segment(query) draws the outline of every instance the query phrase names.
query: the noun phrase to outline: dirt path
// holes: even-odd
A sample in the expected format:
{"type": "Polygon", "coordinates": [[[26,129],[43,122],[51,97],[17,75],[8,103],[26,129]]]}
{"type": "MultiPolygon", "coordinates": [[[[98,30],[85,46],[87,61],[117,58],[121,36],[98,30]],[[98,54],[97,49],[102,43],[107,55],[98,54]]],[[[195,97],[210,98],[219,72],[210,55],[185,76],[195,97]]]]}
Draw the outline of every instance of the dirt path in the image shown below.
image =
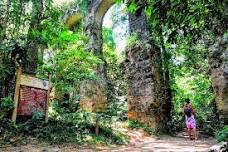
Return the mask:
{"type": "Polygon", "coordinates": [[[127,145],[122,146],[114,148],[110,148],[105,150],[102,150],[102,152],[197,152],[208,152],[209,148],[215,144],[216,143],[214,139],[213,138],[209,138],[201,137],[197,140],[195,141],[191,141],[187,138],[185,136],[179,135],[179,137],[163,136],[158,138],[158,137],[145,136],[143,132],[141,131],[128,131],[127,135],[130,137],[130,143],[127,145]]]}
{"type": "Polygon", "coordinates": [[[199,137],[199,139],[195,141],[191,141],[183,137],[172,137],[168,136],[156,137],[147,136],[141,131],[134,131],[130,130],[132,131],[127,131],[126,134],[130,137],[130,141],[128,145],[117,146],[107,147],[102,146],[94,147],[90,147],[86,146],[82,147],[76,145],[50,146],[46,145],[28,144],[23,146],[17,147],[12,147],[12,146],[0,148],[0,152],[98,152],[96,151],[103,152],[197,152],[208,152],[209,148],[210,147],[215,144],[215,142],[213,138],[211,138],[199,137]]]}

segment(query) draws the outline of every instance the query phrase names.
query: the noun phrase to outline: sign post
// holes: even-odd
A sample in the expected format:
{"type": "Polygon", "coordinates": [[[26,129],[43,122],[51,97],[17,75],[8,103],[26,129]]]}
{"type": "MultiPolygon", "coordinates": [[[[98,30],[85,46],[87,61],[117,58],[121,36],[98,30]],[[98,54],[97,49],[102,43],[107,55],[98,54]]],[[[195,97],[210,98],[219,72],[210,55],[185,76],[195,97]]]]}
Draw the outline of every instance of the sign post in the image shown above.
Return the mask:
{"type": "Polygon", "coordinates": [[[14,101],[14,108],[12,116],[12,120],[15,124],[16,121],[17,113],[18,102],[19,98],[20,87],[20,83],[22,71],[22,67],[20,65],[19,68],[18,67],[16,74],[17,72],[16,77],[16,84],[15,88],[14,101]]]}
{"type": "Polygon", "coordinates": [[[31,116],[33,112],[37,111],[42,112],[45,116],[45,120],[47,123],[48,119],[48,108],[49,96],[51,89],[50,83],[51,79],[51,77],[49,74],[49,81],[36,78],[28,75],[22,74],[22,70],[21,66],[20,66],[17,71],[16,85],[15,89],[14,100],[14,109],[12,115],[12,120],[15,124],[17,116],[17,115],[26,116],[31,116]]]}
{"type": "Polygon", "coordinates": [[[50,97],[51,87],[51,75],[50,74],[48,75],[49,77],[48,83],[49,82],[47,96],[47,100],[45,110],[45,122],[48,122],[48,110],[50,97]]]}

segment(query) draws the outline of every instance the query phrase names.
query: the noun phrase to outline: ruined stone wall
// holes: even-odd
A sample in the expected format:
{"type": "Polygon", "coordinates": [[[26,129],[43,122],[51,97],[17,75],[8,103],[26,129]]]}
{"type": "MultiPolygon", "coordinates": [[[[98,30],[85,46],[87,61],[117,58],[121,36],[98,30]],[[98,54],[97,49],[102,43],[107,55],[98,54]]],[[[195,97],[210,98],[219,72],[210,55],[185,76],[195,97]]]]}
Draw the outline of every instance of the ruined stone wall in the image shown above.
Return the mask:
{"type": "Polygon", "coordinates": [[[215,96],[216,103],[220,121],[225,124],[228,124],[228,36],[226,33],[222,38],[218,38],[217,42],[210,48],[209,53],[209,61],[210,71],[212,82],[213,89],[215,96]]]}
{"type": "MultiPolygon", "coordinates": [[[[143,10],[139,8],[135,14],[129,14],[129,25],[131,34],[136,33],[138,40],[127,48],[126,53],[126,67],[128,90],[127,94],[128,108],[128,115],[129,119],[133,119],[150,124],[153,128],[160,127],[165,128],[166,124],[170,117],[170,107],[171,109],[170,101],[167,101],[167,91],[166,93],[167,86],[165,85],[162,68],[161,52],[160,52],[159,48],[155,47],[150,36],[149,24],[143,10]]],[[[216,97],[216,101],[221,120],[227,123],[228,110],[227,99],[228,95],[227,90],[228,83],[227,54],[227,37],[222,39],[210,49],[209,58],[213,87],[216,97]]],[[[84,29],[86,34],[90,39],[86,50],[91,51],[102,59],[103,59],[102,46],[102,23],[103,17],[108,9],[113,5],[113,0],[88,0],[88,13],[84,20],[84,29]]],[[[105,62],[97,67],[97,72],[99,76],[98,81],[87,83],[81,87],[82,98],[81,99],[81,104],[84,108],[88,108],[95,111],[104,107],[107,101],[105,89],[107,89],[106,64],[105,62]]],[[[142,1],[136,1],[140,3],[142,1]]]]}
{"type": "Polygon", "coordinates": [[[87,45],[87,50],[92,52],[100,58],[103,62],[104,63],[99,64],[96,71],[97,71],[98,79],[94,81],[92,81],[86,82],[81,85],[80,93],[81,95],[80,104],[83,108],[93,112],[104,111],[107,103],[107,93],[106,93],[108,81],[107,80],[107,72],[106,68],[107,66],[105,60],[103,59],[102,44],[103,40],[102,39],[102,14],[103,16],[110,6],[107,6],[107,8],[104,8],[101,6],[105,0],[89,0],[88,3],[88,12],[84,19],[84,30],[86,35],[89,39],[89,43],[87,45]],[[97,18],[98,18],[97,16],[101,17],[99,21],[97,18]],[[107,10],[103,10],[103,9],[107,9],[107,10]]]}
{"type": "Polygon", "coordinates": [[[101,112],[105,110],[106,108],[107,96],[106,98],[105,91],[106,91],[103,85],[101,85],[99,81],[85,81],[81,84],[80,88],[80,92],[82,96],[81,100],[80,101],[80,106],[85,110],[92,112],[101,112]]]}
{"type": "MultiPolygon", "coordinates": [[[[167,114],[168,114],[166,105],[164,97],[164,82],[162,72],[162,63],[160,51],[159,49],[155,47],[150,36],[150,33],[146,16],[143,10],[139,8],[135,14],[129,14],[129,25],[131,34],[137,35],[137,39],[135,43],[128,47],[126,51],[126,68],[128,91],[127,90],[128,113],[128,118],[134,120],[147,123],[153,128],[164,127],[167,120],[167,114]]],[[[85,32],[90,39],[87,49],[98,55],[102,58],[103,55],[102,50],[102,23],[103,17],[108,9],[109,9],[114,2],[111,0],[90,0],[88,3],[88,14],[85,19],[84,25],[85,32]]],[[[104,107],[106,101],[105,98],[105,89],[107,89],[106,64],[101,64],[98,68],[99,82],[88,83],[81,87],[82,92],[81,106],[92,111],[104,107]]]]}
{"type": "Polygon", "coordinates": [[[169,112],[166,105],[164,96],[165,90],[163,77],[162,70],[162,63],[160,49],[155,47],[150,36],[150,33],[146,16],[143,10],[139,10],[134,14],[129,14],[129,25],[131,34],[137,35],[137,39],[135,43],[128,47],[126,51],[126,67],[128,90],[127,94],[128,108],[128,118],[130,119],[137,120],[141,122],[148,123],[151,127],[160,129],[165,129],[166,125],[165,125],[169,117],[169,112]]]}

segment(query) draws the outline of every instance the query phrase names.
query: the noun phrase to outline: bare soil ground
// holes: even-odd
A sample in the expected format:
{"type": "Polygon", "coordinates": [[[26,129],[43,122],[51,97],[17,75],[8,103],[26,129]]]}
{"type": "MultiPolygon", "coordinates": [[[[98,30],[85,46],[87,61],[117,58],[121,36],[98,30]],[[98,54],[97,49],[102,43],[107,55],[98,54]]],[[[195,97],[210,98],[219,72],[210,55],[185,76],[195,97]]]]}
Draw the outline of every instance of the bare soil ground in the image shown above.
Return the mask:
{"type": "Polygon", "coordinates": [[[148,136],[142,131],[128,130],[124,130],[125,134],[129,136],[130,142],[129,140],[129,144],[125,145],[103,146],[80,146],[71,144],[55,145],[50,145],[42,143],[34,143],[32,142],[28,144],[20,146],[4,145],[0,147],[0,152],[208,152],[210,147],[217,143],[215,141],[213,138],[200,136],[197,140],[193,141],[191,141],[182,134],[180,134],[176,137],[166,136],[157,137],[153,136],[148,136]]]}

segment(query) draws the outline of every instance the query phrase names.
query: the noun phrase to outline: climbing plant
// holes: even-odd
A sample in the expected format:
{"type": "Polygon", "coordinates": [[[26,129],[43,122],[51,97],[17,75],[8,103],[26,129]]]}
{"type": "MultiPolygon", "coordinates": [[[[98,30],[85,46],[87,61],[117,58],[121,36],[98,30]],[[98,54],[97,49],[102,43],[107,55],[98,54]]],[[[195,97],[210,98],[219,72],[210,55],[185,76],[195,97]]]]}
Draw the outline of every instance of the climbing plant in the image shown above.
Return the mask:
{"type": "MultiPolygon", "coordinates": [[[[136,13],[142,9],[147,16],[150,26],[151,35],[153,43],[159,47],[162,54],[163,62],[163,68],[166,85],[170,88],[169,90],[172,94],[174,120],[178,117],[178,122],[183,122],[181,110],[185,98],[190,97],[198,112],[198,118],[201,125],[209,121],[211,114],[215,120],[216,118],[214,108],[209,109],[207,106],[214,103],[214,99],[211,87],[211,84],[208,73],[209,72],[207,50],[213,44],[217,37],[222,36],[227,31],[226,16],[226,2],[214,0],[203,1],[189,0],[191,1],[173,0],[157,0],[139,1],[131,0],[127,1],[121,0],[116,0],[117,3],[127,3],[129,13],[136,13]]],[[[216,128],[212,122],[208,128],[216,128]]]]}
{"type": "Polygon", "coordinates": [[[117,52],[116,44],[113,38],[113,32],[111,28],[103,27],[103,31],[102,32],[104,41],[103,42],[103,51],[105,60],[107,64],[107,68],[108,86],[108,93],[107,91],[108,97],[108,103],[107,114],[119,120],[126,120],[127,116],[127,108],[126,106],[127,104],[125,100],[126,92],[126,84],[124,72],[124,68],[123,61],[120,60],[121,57],[118,57],[117,52]]]}

